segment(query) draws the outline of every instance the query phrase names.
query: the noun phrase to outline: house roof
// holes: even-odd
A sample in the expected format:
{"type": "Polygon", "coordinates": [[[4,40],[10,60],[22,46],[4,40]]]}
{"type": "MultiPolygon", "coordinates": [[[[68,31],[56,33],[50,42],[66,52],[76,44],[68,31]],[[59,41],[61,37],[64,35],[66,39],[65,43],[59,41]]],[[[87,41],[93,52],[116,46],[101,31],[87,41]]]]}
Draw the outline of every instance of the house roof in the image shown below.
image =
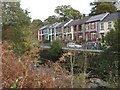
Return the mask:
{"type": "Polygon", "coordinates": [[[55,25],[54,25],[53,29],[54,28],[58,27],[61,23],[62,22],[58,23],[55,25]]]}
{"type": "Polygon", "coordinates": [[[103,20],[109,13],[103,13],[105,14],[101,14],[90,17],[86,22],[88,22],[99,21],[103,20]]]}
{"type": "Polygon", "coordinates": [[[49,27],[51,25],[46,25],[42,27],[39,29],[42,30],[49,27]]]}
{"type": "Polygon", "coordinates": [[[69,21],[65,24],[64,23],[64,27],[68,26],[68,24],[69,24],[74,20],[72,19],[69,21]]]}
{"type": "Polygon", "coordinates": [[[55,23],[50,25],[49,28],[50,29],[55,27],[53,26],[55,26],[59,23],[57,22],[55,23]]]}
{"type": "Polygon", "coordinates": [[[120,18],[119,14],[120,16],[120,11],[117,11],[117,12],[109,14],[108,16],[103,19],[103,22],[112,21],[116,20],[119,16],[120,18]]]}
{"type": "Polygon", "coordinates": [[[58,27],[62,27],[68,22],[60,22],[62,23],[57,26],[58,27]]]}
{"type": "Polygon", "coordinates": [[[74,20],[75,21],[70,22],[67,26],[79,25],[84,23],[91,17],[86,17],[86,18],[74,20]]]}

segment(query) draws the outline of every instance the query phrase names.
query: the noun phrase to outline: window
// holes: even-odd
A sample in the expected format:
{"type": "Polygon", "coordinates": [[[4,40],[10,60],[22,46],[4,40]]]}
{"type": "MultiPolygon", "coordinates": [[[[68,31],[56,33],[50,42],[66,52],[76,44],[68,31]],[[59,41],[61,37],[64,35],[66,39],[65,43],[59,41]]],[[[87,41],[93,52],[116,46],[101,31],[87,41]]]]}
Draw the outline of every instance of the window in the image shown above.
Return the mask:
{"type": "Polygon", "coordinates": [[[43,31],[39,30],[39,34],[42,34],[42,32],[43,31]]]}
{"type": "Polygon", "coordinates": [[[82,30],[85,30],[85,25],[84,24],[81,26],[82,30]]]}
{"type": "Polygon", "coordinates": [[[52,27],[52,33],[54,33],[54,29],[52,27]]]}
{"type": "Polygon", "coordinates": [[[91,23],[91,29],[95,29],[95,23],[91,23]]]}
{"type": "Polygon", "coordinates": [[[52,39],[54,39],[54,35],[52,35],[52,39]]]}
{"type": "Polygon", "coordinates": [[[89,24],[86,24],[86,30],[90,29],[89,28],[89,24]]]}
{"type": "Polygon", "coordinates": [[[49,39],[48,38],[47,34],[46,36],[45,34],[45,40],[49,39]]]}
{"type": "Polygon", "coordinates": [[[62,28],[63,27],[59,28],[59,33],[62,33],[62,28]]]}
{"type": "Polygon", "coordinates": [[[91,39],[95,39],[96,37],[96,33],[91,33],[91,39]]]}
{"type": "Polygon", "coordinates": [[[50,29],[49,32],[50,35],[52,33],[52,29],[50,29]]]}
{"type": "Polygon", "coordinates": [[[101,23],[100,28],[102,30],[104,30],[104,23],[101,23]]]}
{"type": "Polygon", "coordinates": [[[66,33],[67,32],[67,28],[65,26],[64,28],[64,33],[66,33]]]}
{"type": "Polygon", "coordinates": [[[80,33],[79,38],[83,38],[83,34],[81,34],[80,33]]]}
{"type": "Polygon", "coordinates": [[[42,29],[41,34],[43,34],[44,33],[42,29]]]}
{"type": "Polygon", "coordinates": [[[82,31],[82,27],[83,26],[79,25],[79,31],[82,31]]]}
{"type": "Polygon", "coordinates": [[[75,32],[77,30],[77,26],[75,24],[74,29],[75,32]]]}
{"type": "Polygon", "coordinates": [[[87,33],[86,36],[86,41],[88,41],[88,37],[89,38],[87,33]]]}
{"type": "Polygon", "coordinates": [[[56,29],[56,33],[58,33],[58,29],[56,29]]]}
{"type": "Polygon", "coordinates": [[[68,36],[68,40],[72,40],[72,35],[70,33],[68,36]]]}
{"type": "Polygon", "coordinates": [[[68,28],[68,32],[71,32],[71,30],[69,26],[68,28]]]}
{"type": "Polygon", "coordinates": [[[112,27],[112,22],[108,22],[108,29],[111,29],[112,27]]]}

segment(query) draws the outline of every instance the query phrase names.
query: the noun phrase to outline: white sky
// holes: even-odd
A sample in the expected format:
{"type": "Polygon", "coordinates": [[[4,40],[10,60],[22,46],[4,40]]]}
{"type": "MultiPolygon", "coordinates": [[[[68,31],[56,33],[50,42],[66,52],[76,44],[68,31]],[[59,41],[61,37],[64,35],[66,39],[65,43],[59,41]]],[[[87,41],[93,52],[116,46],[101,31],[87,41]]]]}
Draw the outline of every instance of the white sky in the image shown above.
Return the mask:
{"type": "Polygon", "coordinates": [[[80,13],[85,14],[89,14],[91,9],[90,2],[92,2],[95,0],[21,0],[21,7],[24,9],[26,9],[31,12],[30,15],[32,19],[39,19],[43,21],[45,19],[49,17],[47,16],[56,15],[54,12],[54,11],[57,6],[64,5],[71,5],[71,7],[73,7],[75,9],[80,11],[80,13]]]}

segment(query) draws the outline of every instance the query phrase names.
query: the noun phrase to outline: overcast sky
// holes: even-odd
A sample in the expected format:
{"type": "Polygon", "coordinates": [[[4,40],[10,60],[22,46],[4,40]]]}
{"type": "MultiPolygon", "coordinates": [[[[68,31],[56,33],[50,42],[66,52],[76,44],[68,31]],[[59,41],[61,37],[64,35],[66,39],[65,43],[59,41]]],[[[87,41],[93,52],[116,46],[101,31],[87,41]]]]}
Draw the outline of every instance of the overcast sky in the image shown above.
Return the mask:
{"type": "Polygon", "coordinates": [[[55,15],[54,11],[57,6],[64,5],[71,5],[74,9],[78,10],[83,14],[89,14],[91,9],[90,2],[92,2],[95,0],[21,0],[21,7],[24,9],[29,9],[27,10],[31,12],[30,17],[31,15],[32,19],[39,19],[43,21],[45,19],[49,16],[54,15],[55,15]]]}

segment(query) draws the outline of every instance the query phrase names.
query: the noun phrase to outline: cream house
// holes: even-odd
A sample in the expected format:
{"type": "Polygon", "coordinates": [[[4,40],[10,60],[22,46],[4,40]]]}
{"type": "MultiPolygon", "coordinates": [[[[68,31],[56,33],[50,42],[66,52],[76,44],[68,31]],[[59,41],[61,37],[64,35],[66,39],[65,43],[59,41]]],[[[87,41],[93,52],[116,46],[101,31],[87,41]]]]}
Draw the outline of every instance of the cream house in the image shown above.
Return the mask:
{"type": "Polygon", "coordinates": [[[73,35],[71,34],[73,34],[71,30],[71,29],[72,28],[67,25],[73,21],[74,20],[69,20],[71,21],[66,22],[63,27],[62,36],[65,42],[66,41],[67,42],[73,40],[73,35]]]}
{"type": "Polygon", "coordinates": [[[114,29],[114,26],[115,22],[119,16],[120,12],[120,11],[117,11],[117,12],[109,14],[108,16],[101,21],[99,25],[100,27],[100,32],[99,30],[100,36],[100,38],[103,38],[107,33],[108,32],[112,29],[114,29]]]}

